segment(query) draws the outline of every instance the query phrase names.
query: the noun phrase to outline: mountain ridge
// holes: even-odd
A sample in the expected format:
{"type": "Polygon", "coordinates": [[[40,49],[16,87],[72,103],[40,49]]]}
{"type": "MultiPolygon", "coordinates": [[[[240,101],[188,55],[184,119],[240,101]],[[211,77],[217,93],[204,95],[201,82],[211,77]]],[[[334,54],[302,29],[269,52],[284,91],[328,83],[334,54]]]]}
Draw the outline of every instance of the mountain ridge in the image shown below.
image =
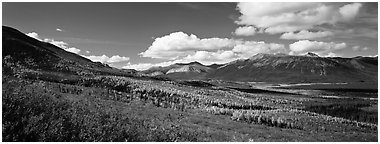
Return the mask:
{"type": "Polygon", "coordinates": [[[37,73],[43,72],[68,74],[81,75],[107,74],[126,75],[128,70],[120,70],[98,62],[94,62],[88,59],[74,53],[66,51],[65,50],[54,45],[49,43],[43,42],[28,36],[21,32],[16,29],[6,26],[2,26],[2,34],[3,46],[2,50],[3,62],[3,67],[6,73],[13,73],[17,71],[17,73],[21,73],[23,71],[33,71],[37,73]]]}
{"type": "MultiPolygon", "coordinates": [[[[351,58],[333,57],[321,57],[314,53],[310,52],[304,55],[271,54],[259,53],[247,59],[240,59],[226,63],[227,64],[204,66],[210,69],[199,76],[200,72],[196,73],[199,75],[193,77],[187,76],[181,79],[213,79],[239,81],[257,81],[280,82],[349,82],[372,81],[377,81],[377,57],[367,57],[359,56],[351,58]]],[[[191,72],[190,70],[176,71],[172,70],[170,73],[166,73],[171,70],[173,65],[161,68],[168,70],[163,72],[159,75],[170,77],[169,78],[181,78],[179,74],[174,77],[171,76],[177,72],[182,74],[191,72]]],[[[187,66],[182,64],[182,67],[187,66]]]]}

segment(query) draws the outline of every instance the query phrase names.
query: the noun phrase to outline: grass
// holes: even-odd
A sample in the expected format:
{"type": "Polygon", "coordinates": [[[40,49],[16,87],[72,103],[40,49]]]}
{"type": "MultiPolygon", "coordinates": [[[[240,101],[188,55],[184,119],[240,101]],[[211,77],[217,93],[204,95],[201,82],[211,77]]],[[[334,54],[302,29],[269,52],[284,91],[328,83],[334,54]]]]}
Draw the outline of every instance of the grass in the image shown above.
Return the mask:
{"type": "MultiPolygon", "coordinates": [[[[29,77],[23,78],[17,78],[5,75],[3,79],[3,141],[167,141],[300,141],[377,141],[377,126],[361,123],[347,119],[310,112],[296,109],[306,106],[312,99],[289,95],[274,96],[267,94],[246,93],[235,90],[218,87],[198,87],[198,82],[191,86],[186,85],[172,81],[164,81],[145,78],[136,78],[115,76],[73,77],[67,81],[62,81],[60,77],[49,77],[49,79],[37,79],[29,77]]],[[[365,101],[358,107],[367,106],[365,101]]]]}

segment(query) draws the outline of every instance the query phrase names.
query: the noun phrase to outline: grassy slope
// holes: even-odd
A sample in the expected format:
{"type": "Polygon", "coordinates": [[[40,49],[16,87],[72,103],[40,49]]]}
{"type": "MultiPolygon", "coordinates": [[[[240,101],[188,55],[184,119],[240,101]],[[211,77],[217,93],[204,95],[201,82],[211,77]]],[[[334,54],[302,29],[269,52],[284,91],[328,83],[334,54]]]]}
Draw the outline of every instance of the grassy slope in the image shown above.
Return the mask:
{"type": "MultiPolygon", "coordinates": [[[[140,99],[121,99],[134,94],[122,92],[120,97],[115,96],[111,89],[102,87],[94,86],[87,87],[32,80],[22,81],[12,78],[3,78],[3,141],[377,141],[377,133],[369,130],[352,131],[348,134],[337,131],[318,132],[305,130],[282,128],[236,121],[231,120],[230,116],[208,113],[201,109],[186,109],[183,111],[177,109],[158,107],[150,101],[144,101],[140,99]]],[[[147,84],[162,85],[163,83],[159,81],[144,80],[147,84]]],[[[182,86],[182,90],[195,91],[191,89],[203,90],[198,88],[186,86],[182,86]]]]}

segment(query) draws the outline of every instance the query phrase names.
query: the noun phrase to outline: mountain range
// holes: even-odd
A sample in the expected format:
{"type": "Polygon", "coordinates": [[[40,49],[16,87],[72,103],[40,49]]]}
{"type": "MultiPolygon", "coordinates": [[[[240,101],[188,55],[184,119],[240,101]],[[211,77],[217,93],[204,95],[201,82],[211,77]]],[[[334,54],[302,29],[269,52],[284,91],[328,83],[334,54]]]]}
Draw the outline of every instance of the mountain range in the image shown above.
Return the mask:
{"type": "Polygon", "coordinates": [[[147,70],[142,71],[138,71],[127,69],[117,69],[101,63],[92,61],[74,53],[68,52],[52,44],[40,41],[30,37],[17,30],[3,25],[2,35],[3,33],[3,73],[14,73],[14,71],[33,71],[54,72],[81,75],[108,74],[119,75],[140,75],[158,77],[165,77],[173,79],[199,79],[203,80],[212,79],[234,81],[252,81],[275,82],[373,82],[377,82],[377,77],[378,57],[365,57],[359,56],[351,58],[331,57],[320,57],[313,53],[298,56],[283,54],[266,54],[260,53],[247,59],[240,59],[224,64],[204,65],[198,62],[184,63],[179,63],[164,67],[153,67],[147,70]]]}
{"type": "Polygon", "coordinates": [[[175,79],[214,79],[234,81],[250,81],[273,82],[377,82],[377,73],[378,57],[362,57],[360,56],[351,58],[331,57],[319,57],[317,54],[311,53],[304,55],[298,56],[282,54],[266,54],[260,53],[247,59],[241,59],[220,65],[213,64],[215,65],[206,66],[196,62],[185,64],[175,64],[165,67],[155,67],[141,72],[145,74],[157,76],[158,75],[175,79]]]}

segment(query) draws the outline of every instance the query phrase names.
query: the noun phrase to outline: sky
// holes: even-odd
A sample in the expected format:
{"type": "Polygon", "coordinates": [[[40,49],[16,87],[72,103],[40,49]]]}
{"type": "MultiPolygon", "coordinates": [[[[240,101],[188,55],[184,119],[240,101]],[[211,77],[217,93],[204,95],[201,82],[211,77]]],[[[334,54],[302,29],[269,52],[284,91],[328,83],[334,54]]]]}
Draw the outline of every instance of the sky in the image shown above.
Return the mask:
{"type": "Polygon", "coordinates": [[[161,3],[154,2],[135,3],[129,2],[115,3],[19,3],[2,2],[2,24],[15,28],[28,35],[38,40],[51,43],[67,51],[76,53],[93,61],[99,61],[117,68],[144,70],[154,66],[165,66],[176,63],[186,63],[196,61],[206,65],[227,63],[239,59],[246,59],[260,53],[268,53],[272,54],[283,53],[293,55],[303,55],[308,52],[312,52],[324,57],[378,56],[378,3],[313,3],[307,2],[299,3],[295,2],[279,3],[252,3],[248,2],[236,3],[217,2],[211,3],[175,3],[171,2],[161,3]]]}

